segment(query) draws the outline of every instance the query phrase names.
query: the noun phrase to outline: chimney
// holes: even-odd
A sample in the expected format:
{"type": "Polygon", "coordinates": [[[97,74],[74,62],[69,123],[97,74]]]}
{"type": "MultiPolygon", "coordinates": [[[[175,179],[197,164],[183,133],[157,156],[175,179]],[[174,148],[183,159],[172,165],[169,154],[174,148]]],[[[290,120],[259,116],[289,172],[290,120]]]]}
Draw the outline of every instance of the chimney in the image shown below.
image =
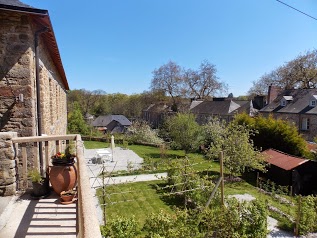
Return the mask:
{"type": "Polygon", "coordinates": [[[265,96],[261,95],[256,95],[253,100],[254,105],[253,105],[255,109],[261,110],[259,109],[262,109],[265,105],[265,96]]]}
{"type": "Polygon", "coordinates": [[[279,93],[281,89],[280,87],[276,86],[274,86],[271,84],[268,89],[268,100],[267,104],[269,104],[274,100],[275,100],[279,93]]]}

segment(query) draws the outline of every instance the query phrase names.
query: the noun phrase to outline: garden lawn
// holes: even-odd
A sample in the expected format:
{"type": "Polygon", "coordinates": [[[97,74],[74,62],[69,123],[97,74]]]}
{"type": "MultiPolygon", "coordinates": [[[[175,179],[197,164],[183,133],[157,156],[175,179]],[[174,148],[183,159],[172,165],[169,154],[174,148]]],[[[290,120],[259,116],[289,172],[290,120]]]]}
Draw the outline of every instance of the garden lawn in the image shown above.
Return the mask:
{"type": "Polygon", "coordinates": [[[84,141],[84,145],[86,149],[93,149],[106,148],[110,147],[110,144],[106,142],[94,141],[84,141]]]}
{"type": "MultiPolygon", "coordinates": [[[[166,196],[160,189],[155,189],[166,185],[164,181],[150,181],[148,182],[142,182],[126,184],[113,185],[106,188],[106,192],[108,195],[106,198],[107,205],[106,210],[107,219],[111,219],[117,216],[129,217],[134,216],[141,226],[143,225],[146,218],[152,213],[157,213],[161,210],[170,213],[174,213],[173,206],[182,206],[182,202],[177,201],[170,196],[166,196]]],[[[237,194],[249,194],[264,201],[266,200],[268,204],[273,206],[290,215],[295,216],[296,206],[292,206],[285,204],[281,204],[271,196],[259,192],[257,188],[244,181],[239,182],[225,182],[225,196],[237,194]]],[[[271,213],[272,216],[283,222],[279,224],[285,229],[291,229],[292,224],[285,225],[285,221],[281,220],[283,218],[271,213]]],[[[220,193],[220,188],[217,189],[220,193]]],[[[288,197],[289,201],[292,198],[288,197]]]]}
{"type": "MultiPolygon", "coordinates": [[[[126,184],[115,185],[106,187],[106,216],[109,221],[116,216],[129,217],[135,216],[136,220],[139,224],[143,225],[147,217],[152,213],[158,213],[162,210],[168,213],[173,213],[172,208],[162,200],[157,192],[156,186],[164,186],[165,183],[161,181],[150,181],[146,182],[141,182],[126,184]]],[[[102,190],[98,190],[98,194],[100,194],[102,190]]]]}

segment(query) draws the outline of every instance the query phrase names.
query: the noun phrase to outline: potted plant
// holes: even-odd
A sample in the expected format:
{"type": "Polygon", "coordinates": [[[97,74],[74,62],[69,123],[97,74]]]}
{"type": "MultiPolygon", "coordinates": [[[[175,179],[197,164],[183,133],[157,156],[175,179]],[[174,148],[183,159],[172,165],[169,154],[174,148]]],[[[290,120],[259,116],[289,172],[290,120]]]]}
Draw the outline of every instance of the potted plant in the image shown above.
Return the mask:
{"type": "Polygon", "coordinates": [[[70,203],[74,201],[73,200],[76,195],[76,191],[74,190],[68,190],[66,191],[62,191],[60,194],[61,202],[64,203],[62,202],[66,203],[70,203]]]}
{"type": "Polygon", "coordinates": [[[76,156],[72,149],[72,148],[71,144],[66,148],[65,152],[59,152],[52,156],[51,159],[53,166],[50,167],[50,170],[49,175],[51,184],[54,190],[57,194],[59,194],[63,191],[67,191],[72,189],[76,186],[77,180],[77,169],[75,163],[75,158],[76,156]]]}
{"type": "Polygon", "coordinates": [[[33,188],[31,195],[34,199],[38,199],[47,197],[50,193],[49,181],[48,176],[43,178],[38,170],[34,168],[28,172],[28,176],[31,180],[33,188]]]}

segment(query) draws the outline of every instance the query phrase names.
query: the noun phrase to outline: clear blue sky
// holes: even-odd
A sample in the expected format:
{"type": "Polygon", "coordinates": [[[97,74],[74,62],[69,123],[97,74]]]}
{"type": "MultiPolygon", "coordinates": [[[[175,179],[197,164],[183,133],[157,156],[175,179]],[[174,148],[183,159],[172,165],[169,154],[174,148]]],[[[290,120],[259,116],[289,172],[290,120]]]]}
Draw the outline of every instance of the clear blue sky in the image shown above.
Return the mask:
{"type": "MultiPolygon", "coordinates": [[[[149,89],[152,77],[152,71],[171,60],[186,68],[196,69],[205,58],[216,65],[218,77],[229,85],[228,93],[232,92],[234,96],[245,95],[252,85],[252,81],[256,80],[263,74],[272,70],[308,50],[317,49],[317,21],[297,12],[274,0],[93,0],[89,1],[75,0],[20,0],[36,8],[48,9],[50,15],[65,70],[71,89],[79,89],[84,88],[88,90],[102,89],[108,93],[114,93],[118,92],[127,94],[140,93],[149,89]]],[[[317,0],[282,0],[286,3],[317,18],[317,0]]]]}

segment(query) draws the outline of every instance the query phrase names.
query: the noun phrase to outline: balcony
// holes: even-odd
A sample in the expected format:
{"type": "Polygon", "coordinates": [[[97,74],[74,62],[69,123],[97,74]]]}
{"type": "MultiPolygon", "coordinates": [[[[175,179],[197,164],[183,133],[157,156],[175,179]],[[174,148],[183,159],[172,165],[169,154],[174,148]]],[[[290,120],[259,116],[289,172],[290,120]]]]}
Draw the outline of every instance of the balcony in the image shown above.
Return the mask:
{"type": "Polygon", "coordinates": [[[10,201],[12,210],[5,212],[11,212],[8,223],[0,231],[0,237],[73,237],[96,238],[101,237],[97,213],[90,186],[88,173],[84,158],[83,148],[83,143],[80,135],[65,135],[61,136],[22,137],[11,139],[17,152],[17,188],[21,195],[14,201],[10,201]],[[45,171],[50,165],[50,155],[59,151],[63,151],[69,143],[74,143],[76,150],[77,160],[76,164],[78,172],[77,188],[78,194],[78,199],[76,203],[65,205],[59,203],[57,194],[53,193],[47,198],[38,200],[30,200],[29,194],[24,193],[28,186],[27,171],[31,169],[30,162],[32,160],[32,167],[45,171]],[[41,159],[39,155],[41,152],[43,155],[41,159]],[[27,158],[29,154],[33,158],[27,158]]]}

